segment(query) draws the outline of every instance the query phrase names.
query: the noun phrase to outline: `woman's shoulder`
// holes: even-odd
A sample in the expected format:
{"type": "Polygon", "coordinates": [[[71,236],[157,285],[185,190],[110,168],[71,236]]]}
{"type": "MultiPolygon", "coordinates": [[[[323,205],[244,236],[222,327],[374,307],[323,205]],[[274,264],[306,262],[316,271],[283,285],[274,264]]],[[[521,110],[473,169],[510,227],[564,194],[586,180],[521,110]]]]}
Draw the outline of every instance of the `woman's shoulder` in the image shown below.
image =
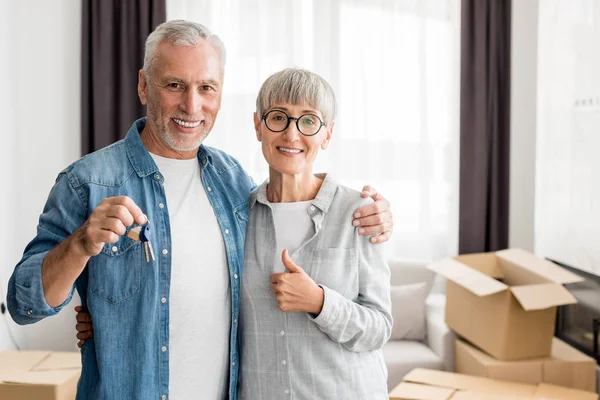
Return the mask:
{"type": "Polygon", "coordinates": [[[332,207],[338,208],[345,208],[352,209],[353,211],[366,205],[373,203],[373,201],[370,197],[364,198],[361,196],[361,192],[357,190],[341,184],[334,182],[336,188],[335,195],[332,202],[332,207]]]}

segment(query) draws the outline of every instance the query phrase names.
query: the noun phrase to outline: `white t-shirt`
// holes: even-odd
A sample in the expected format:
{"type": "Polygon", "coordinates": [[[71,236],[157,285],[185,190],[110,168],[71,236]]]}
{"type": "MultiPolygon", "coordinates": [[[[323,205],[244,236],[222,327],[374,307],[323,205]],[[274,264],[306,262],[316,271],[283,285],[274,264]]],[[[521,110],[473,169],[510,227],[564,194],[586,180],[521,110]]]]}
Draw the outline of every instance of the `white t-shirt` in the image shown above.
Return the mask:
{"type": "Polygon", "coordinates": [[[277,243],[274,259],[274,272],[285,272],[287,271],[282,261],[282,251],[287,248],[289,254],[298,249],[307,238],[314,233],[314,225],[308,211],[312,201],[300,201],[302,202],[282,203],[270,203],[272,209],[277,243]]]}
{"type": "Polygon", "coordinates": [[[231,314],[230,288],[228,267],[222,235],[215,215],[201,181],[201,170],[197,159],[183,160],[165,158],[150,154],[164,177],[164,185],[170,221],[172,248],[172,261],[169,306],[169,398],[173,400],[202,399],[225,399],[228,393],[229,359],[229,345],[231,314]]]}

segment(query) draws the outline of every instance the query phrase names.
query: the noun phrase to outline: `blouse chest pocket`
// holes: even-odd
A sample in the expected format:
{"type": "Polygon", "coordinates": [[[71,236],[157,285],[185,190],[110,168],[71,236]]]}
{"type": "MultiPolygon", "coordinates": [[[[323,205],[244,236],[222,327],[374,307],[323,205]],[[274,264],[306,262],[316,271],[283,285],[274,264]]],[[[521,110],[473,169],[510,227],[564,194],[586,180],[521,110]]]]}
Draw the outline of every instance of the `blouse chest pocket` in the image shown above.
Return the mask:
{"type": "Polygon", "coordinates": [[[357,254],[355,249],[335,248],[324,248],[310,252],[306,261],[310,267],[305,269],[316,283],[327,287],[334,290],[349,299],[355,299],[358,295],[359,284],[358,263],[357,254]]]}
{"type": "MultiPolygon", "coordinates": [[[[136,294],[140,291],[141,283],[141,269],[143,264],[146,264],[142,244],[123,235],[119,239],[116,243],[106,243],[100,253],[91,259],[88,265],[89,271],[89,281],[88,283],[89,291],[101,299],[110,303],[118,303],[136,294]]],[[[154,265],[150,261],[149,266],[154,265]]]]}

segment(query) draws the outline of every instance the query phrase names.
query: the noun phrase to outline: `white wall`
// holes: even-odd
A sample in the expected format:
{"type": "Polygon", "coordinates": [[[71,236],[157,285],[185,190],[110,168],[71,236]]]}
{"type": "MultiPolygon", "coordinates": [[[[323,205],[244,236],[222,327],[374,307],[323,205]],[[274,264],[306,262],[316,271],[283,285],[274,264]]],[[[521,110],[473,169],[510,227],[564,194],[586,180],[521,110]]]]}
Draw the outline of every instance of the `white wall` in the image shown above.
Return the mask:
{"type": "MultiPolygon", "coordinates": [[[[0,156],[3,179],[1,186],[0,205],[3,221],[0,233],[0,298],[5,301],[7,282],[26,245],[35,234],[38,217],[58,173],[80,156],[80,92],[81,0],[21,0],[17,1],[0,1],[0,112],[0,129],[2,140],[0,156]]],[[[8,314],[0,315],[0,350],[14,347],[9,337],[8,327],[20,348],[75,349],[74,319],[71,305],[57,316],[33,325],[22,327],[13,323],[8,314]]],[[[77,298],[72,304],[79,304],[77,298]]]]}
{"type": "Polygon", "coordinates": [[[534,251],[534,208],[535,186],[536,142],[536,100],[538,13],[538,0],[512,0],[512,36],[511,59],[511,118],[510,125],[511,133],[510,192],[509,205],[510,209],[509,222],[509,247],[518,247],[530,251],[534,251]]]}
{"type": "Polygon", "coordinates": [[[600,29],[600,2],[587,0],[540,0],[538,51],[538,99],[535,228],[535,249],[538,254],[558,260],[578,268],[600,275],[600,247],[598,243],[600,236],[600,158],[598,154],[600,147],[600,29]]]}

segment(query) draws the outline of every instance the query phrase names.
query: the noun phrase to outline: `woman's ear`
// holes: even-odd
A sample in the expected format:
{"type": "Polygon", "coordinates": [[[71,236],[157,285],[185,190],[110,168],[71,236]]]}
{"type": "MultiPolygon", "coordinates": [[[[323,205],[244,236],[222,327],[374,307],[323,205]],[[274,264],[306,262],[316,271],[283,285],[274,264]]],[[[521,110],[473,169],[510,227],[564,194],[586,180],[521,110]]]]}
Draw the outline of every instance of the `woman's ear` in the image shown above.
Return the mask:
{"type": "Polygon", "coordinates": [[[262,141],[262,134],[260,131],[260,126],[261,120],[258,116],[256,112],[254,112],[253,115],[254,119],[254,123],[257,140],[260,142],[262,141]]]}
{"type": "Polygon", "coordinates": [[[325,140],[321,143],[321,147],[323,151],[324,150],[327,148],[330,141],[333,133],[333,129],[335,124],[333,121],[329,126],[326,127],[327,133],[325,140]]]}

